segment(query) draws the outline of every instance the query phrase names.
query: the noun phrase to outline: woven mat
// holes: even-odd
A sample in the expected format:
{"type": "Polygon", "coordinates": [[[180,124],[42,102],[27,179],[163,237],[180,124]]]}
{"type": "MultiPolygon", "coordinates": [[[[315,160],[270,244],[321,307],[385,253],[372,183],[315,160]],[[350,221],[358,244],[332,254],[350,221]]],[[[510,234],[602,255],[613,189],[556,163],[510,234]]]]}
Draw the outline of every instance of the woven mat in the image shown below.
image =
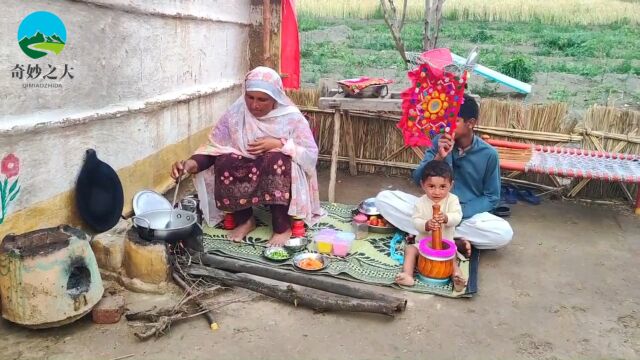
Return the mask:
{"type": "MultiPolygon", "coordinates": [[[[460,297],[469,297],[477,291],[477,274],[479,258],[479,252],[474,249],[470,260],[460,261],[459,265],[465,277],[469,279],[467,287],[461,292],[454,292],[451,284],[444,286],[436,286],[424,283],[416,279],[416,285],[412,287],[400,287],[394,283],[394,278],[401,269],[401,265],[390,257],[390,244],[393,234],[371,234],[367,239],[355,241],[350,255],[345,258],[331,257],[331,262],[328,267],[318,273],[348,280],[376,285],[389,286],[420,293],[426,293],[455,298],[460,297]]],[[[219,227],[213,228],[204,226],[203,242],[204,252],[274,266],[284,269],[294,270],[291,260],[283,263],[274,263],[266,259],[262,255],[263,248],[259,246],[254,247],[248,244],[233,243],[226,238],[227,231],[219,227]]],[[[350,231],[352,206],[324,203],[323,208],[329,213],[322,221],[307,232],[307,237],[312,237],[314,233],[321,229],[326,228],[350,231]]],[[[271,232],[269,211],[258,207],[254,212],[257,220],[257,228],[249,234],[247,240],[260,244],[265,244],[270,236],[271,232]]],[[[404,242],[396,251],[401,252],[404,246],[404,242]]],[[[313,251],[312,243],[308,250],[313,251]]]]}

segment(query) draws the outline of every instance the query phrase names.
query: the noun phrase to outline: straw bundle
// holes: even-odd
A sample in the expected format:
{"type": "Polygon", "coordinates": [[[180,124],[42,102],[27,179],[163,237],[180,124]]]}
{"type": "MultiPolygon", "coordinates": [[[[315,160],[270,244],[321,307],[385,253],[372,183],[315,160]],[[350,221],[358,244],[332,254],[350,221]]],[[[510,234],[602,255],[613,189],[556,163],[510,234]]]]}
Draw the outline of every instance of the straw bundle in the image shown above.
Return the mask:
{"type": "MultiPolygon", "coordinates": [[[[521,102],[511,101],[503,101],[492,99],[483,99],[480,105],[480,117],[478,133],[490,135],[493,139],[502,139],[510,141],[558,146],[563,145],[572,138],[568,136],[561,136],[561,134],[569,134],[574,128],[565,125],[565,119],[569,105],[562,103],[538,104],[527,106],[521,102]]],[[[508,157],[518,162],[529,162],[531,151],[499,149],[502,160],[508,161],[509,159],[503,157],[503,151],[509,151],[508,157]]],[[[547,185],[555,185],[554,181],[546,175],[526,174],[521,177],[531,182],[547,185]]]]}
{"type": "MultiPolygon", "coordinates": [[[[483,129],[497,128],[501,128],[507,136],[498,136],[494,137],[516,141],[511,138],[516,136],[510,136],[515,133],[524,134],[523,130],[534,131],[547,139],[535,139],[537,143],[543,142],[552,145],[557,145],[559,141],[556,140],[566,139],[566,137],[558,137],[557,134],[571,134],[575,125],[568,124],[565,120],[568,108],[568,104],[562,103],[539,104],[527,106],[520,102],[510,101],[501,101],[493,99],[486,99],[481,101],[480,108],[479,132],[484,133],[483,129]]],[[[521,139],[520,142],[532,142],[521,139]]],[[[490,131],[485,132],[490,135],[490,131]]]]}
{"type": "Polygon", "coordinates": [[[320,95],[319,91],[315,89],[302,89],[300,90],[288,90],[286,93],[289,98],[296,104],[299,106],[317,106],[320,95]]]}
{"type": "MultiPolygon", "coordinates": [[[[595,105],[587,110],[582,130],[585,132],[583,147],[588,149],[604,151],[636,154],[640,153],[640,134],[638,129],[640,122],[640,112],[629,110],[620,110],[615,108],[595,105]],[[618,134],[624,134],[624,137],[616,139],[606,136],[607,133],[618,134]]],[[[580,193],[582,196],[593,198],[627,198],[635,193],[637,186],[631,186],[627,185],[630,194],[625,194],[626,191],[619,186],[611,186],[608,183],[591,181],[580,193]]]]}

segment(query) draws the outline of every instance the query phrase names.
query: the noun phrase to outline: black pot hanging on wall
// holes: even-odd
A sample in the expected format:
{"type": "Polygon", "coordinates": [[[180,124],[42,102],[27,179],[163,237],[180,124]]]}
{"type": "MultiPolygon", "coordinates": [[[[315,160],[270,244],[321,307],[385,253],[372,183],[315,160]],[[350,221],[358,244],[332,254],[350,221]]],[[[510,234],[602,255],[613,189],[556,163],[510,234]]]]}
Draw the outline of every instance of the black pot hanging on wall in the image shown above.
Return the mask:
{"type": "Polygon", "coordinates": [[[124,196],[122,184],[117,174],[113,168],[104,162],[99,160],[94,149],[88,149],[86,152],[85,162],[79,174],[76,186],[76,205],[80,215],[84,222],[97,232],[104,232],[114,227],[118,222],[121,217],[124,204],[124,196]]]}

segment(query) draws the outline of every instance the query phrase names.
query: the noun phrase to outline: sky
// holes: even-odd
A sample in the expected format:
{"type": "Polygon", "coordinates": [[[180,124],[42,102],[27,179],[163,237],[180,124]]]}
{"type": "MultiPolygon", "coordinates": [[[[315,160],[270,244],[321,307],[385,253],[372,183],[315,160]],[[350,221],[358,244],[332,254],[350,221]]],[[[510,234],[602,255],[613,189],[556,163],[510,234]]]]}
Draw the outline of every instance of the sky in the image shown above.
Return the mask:
{"type": "Polygon", "coordinates": [[[51,13],[43,11],[39,11],[30,14],[24,18],[18,29],[18,41],[25,37],[31,37],[38,31],[45,35],[51,36],[49,35],[57,34],[66,44],[67,36],[65,26],[61,20],[55,15],[51,13]]]}

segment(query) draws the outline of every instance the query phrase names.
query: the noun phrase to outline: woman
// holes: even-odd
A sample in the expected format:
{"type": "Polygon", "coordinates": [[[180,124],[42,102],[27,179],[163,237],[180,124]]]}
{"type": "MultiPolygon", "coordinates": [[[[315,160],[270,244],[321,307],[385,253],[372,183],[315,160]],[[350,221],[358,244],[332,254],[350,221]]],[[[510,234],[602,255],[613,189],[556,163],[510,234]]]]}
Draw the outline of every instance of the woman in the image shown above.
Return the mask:
{"type": "Polygon", "coordinates": [[[249,72],[245,79],[244,95],[231,106],[214,127],[209,137],[209,143],[200,147],[190,159],[173,163],[171,176],[176,179],[183,171],[197,175],[195,181],[204,217],[210,226],[221,222],[224,212],[232,212],[237,226],[229,235],[230,240],[241,242],[256,226],[251,207],[259,205],[269,206],[272,214],[273,233],[269,245],[282,245],[291,237],[290,217],[302,218],[308,224],[313,226],[323,214],[319,200],[316,166],[318,149],[307,121],[284,92],[281,79],[274,69],[259,67],[249,72]]]}

